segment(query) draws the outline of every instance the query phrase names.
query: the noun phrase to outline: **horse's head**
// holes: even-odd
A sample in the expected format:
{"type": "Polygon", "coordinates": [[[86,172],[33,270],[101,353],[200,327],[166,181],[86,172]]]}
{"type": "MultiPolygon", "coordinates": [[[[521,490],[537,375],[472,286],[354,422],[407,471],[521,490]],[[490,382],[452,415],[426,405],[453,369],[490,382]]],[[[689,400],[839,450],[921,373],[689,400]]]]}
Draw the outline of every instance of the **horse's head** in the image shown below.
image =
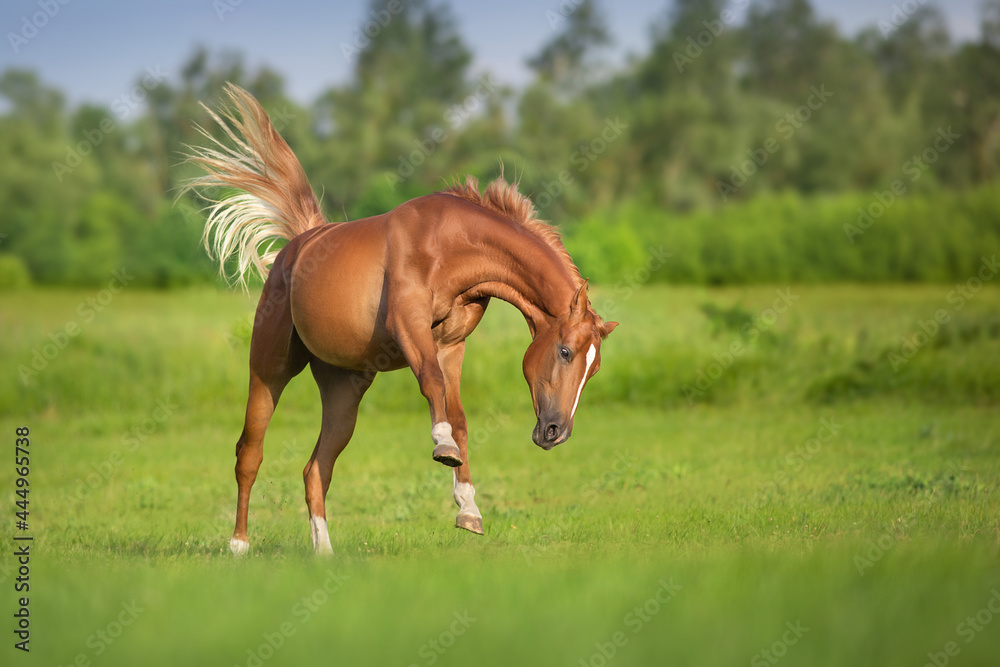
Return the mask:
{"type": "Polygon", "coordinates": [[[617,322],[603,322],[589,307],[586,282],[576,292],[568,313],[535,331],[535,338],[526,351],[523,363],[523,371],[531,391],[537,422],[532,434],[534,443],[547,450],[567,440],[571,434],[574,417],[584,385],[599,370],[601,361],[600,348],[602,340],[617,326],[617,322]]]}

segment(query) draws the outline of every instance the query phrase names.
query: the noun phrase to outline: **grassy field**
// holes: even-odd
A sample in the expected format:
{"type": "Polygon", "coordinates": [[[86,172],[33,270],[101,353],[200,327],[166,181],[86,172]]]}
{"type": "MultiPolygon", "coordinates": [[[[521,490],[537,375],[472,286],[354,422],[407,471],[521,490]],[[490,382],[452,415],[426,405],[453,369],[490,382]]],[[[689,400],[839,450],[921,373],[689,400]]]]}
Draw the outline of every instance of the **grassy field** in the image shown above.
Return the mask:
{"type": "Polygon", "coordinates": [[[1000,654],[1000,290],[955,285],[875,287],[631,288],[628,281],[593,292],[598,311],[623,323],[603,347],[603,367],[583,395],[572,440],[547,453],[529,441],[534,418],[519,367],[528,332],[516,311],[498,302],[469,342],[464,386],[472,433],[473,475],[486,532],[482,538],[455,528],[450,473],[430,458],[429,418],[412,374],[382,375],[366,398],[355,439],[339,460],[327,505],[335,558],[318,562],[311,554],[300,472],[319,431],[319,401],[308,373],[294,381],[282,399],[265,443],[265,460],[251,502],[249,559],[235,560],[227,552],[236,496],[233,449],[242,424],[251,297],[212,291],[25,291],[0,294],[0,430],[8,448],[0,474],[6,508],[0,515],[4,665],[459,665],[988,665],[1000,654]],[[17,573],[13,449],[17,426],[30,426],[31,653],[14,650],[17,573]]]}

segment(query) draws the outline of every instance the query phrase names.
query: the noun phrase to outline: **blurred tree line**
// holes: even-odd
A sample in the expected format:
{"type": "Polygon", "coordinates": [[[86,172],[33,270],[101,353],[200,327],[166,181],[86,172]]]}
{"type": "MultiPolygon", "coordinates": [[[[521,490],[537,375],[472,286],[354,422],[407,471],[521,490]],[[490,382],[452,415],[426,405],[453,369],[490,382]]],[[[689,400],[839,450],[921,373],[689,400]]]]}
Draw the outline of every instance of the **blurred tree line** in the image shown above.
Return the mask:
{"type": "Polygon", "coordinates": [[[587,273],[609,280],[643,263],[647,246],[669,238],[682,252],[659,278],[703,282],[776,280],[800,274],[781,264],[800,252],[822,264],[824,249],[837,237],[838,257],[866,243],[864,253],[808,275],[822,279],[947,279],[968,269],[971,256],[999,239],[1000,198],[989,195],[1000,165],[1000,1],[982,5],[980,39],[956,44],[949,34],[940,8],[930,3],[907,2],[852,39],[819,18],[808,0],[672,0],[651,29],[652,47],[614,68],[608,64],[605,8],[596,0],[567,1],[544,13],[553,35],[527,62],[535,77],[523,90],[514,90],[471,68],[473,55],[447,5],[411,0],[362,47],[350,53],[353,77],[304,107],[287,97],[281,74],[267,68],[249,71],[241,55],[197,49],[173,80],[152,71],[140,73],[132,92],[109,107],[68,108],[62,95],[29,71],[12,69],[0,74],[0,94],[6,103],[0,121],[0,286],[26,283],[96,285],[125,263],[139,284],[166,287],[214,280],[215,273],[200,246],[202,203],[190,197],[173,202],[179,184],[195,173],[181,161],[185,145],[202,143],[196,124],[215,131],[201,104],[218,107],[223,82],[232,81],[250,90],[269,111],[275,124],[300,158],[332,221],[380,213],[407,199],[436,190],[465,173],[518,180],[545,217],[560,223],[587,273]],[[938,265],[917,273],[899,267],[900,241],[917,218],[922,241],[944,247],[938,265]],[[910,201],[859,239],[843,226],[856,225],[884,193],[910,201]],[[965,200],[954,193],[971,192],[976,201],[969,239],[950,228],[955,208],[965,200]],[[815,249],[803,246],[803,223],[819,206],[831,212],[815,249]],[[710,271],[751,252],[767,258],[763,272],[710,271]],[[728,232],[741,223],[762,246],[741,247],[728,232]]]}

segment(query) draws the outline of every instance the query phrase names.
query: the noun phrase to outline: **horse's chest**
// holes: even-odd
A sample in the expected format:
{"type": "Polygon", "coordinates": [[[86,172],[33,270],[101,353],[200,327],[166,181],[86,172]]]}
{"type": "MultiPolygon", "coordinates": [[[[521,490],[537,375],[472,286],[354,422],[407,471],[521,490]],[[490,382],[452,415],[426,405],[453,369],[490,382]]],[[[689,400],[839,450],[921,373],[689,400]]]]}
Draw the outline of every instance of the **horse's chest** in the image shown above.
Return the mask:
{"type": "Polygon", "coordinates": [[[443,319],[435,323],[432,330],[436,342],[439,346],[454,344],[462,341],[470,335],[482,319],[488,299],[484,299],[451,308],[443,319]]]}

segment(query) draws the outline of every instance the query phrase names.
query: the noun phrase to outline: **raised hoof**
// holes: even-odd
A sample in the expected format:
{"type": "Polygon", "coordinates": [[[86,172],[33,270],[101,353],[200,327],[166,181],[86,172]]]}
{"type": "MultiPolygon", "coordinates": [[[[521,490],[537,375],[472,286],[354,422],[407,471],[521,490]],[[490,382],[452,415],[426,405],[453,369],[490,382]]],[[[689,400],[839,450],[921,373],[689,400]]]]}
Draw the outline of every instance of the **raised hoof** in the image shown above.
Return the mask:
{"type": "Polygon", "coordinates": [[[463,515],[461,514],[457,516],[456,523],[456,527],[461,528],[480,535],[484,534],[481,517],[469,515],[463,515]]]}
{"type": "Polygon", "coordinates": [[[457,467],[462,465],[460,451],[456,445],[443,443],[436,446],[433,451],[433,459],[449,467],[457,467]]]}

